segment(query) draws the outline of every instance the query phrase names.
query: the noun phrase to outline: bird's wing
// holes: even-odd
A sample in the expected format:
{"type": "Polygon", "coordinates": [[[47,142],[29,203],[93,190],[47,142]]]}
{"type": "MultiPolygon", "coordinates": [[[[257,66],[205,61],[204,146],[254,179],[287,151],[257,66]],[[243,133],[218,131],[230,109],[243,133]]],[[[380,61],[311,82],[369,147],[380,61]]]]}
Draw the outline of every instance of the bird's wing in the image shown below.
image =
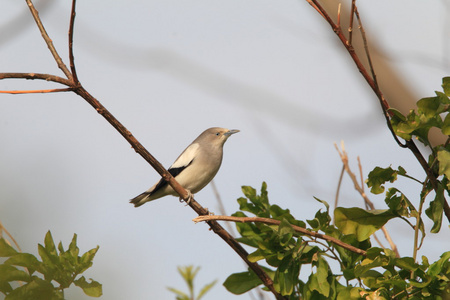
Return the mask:
{"type": "MultiPolygon", "coordinates": [[[[199,144],[195,143],[187,147],[183,152],[176,160],[168,170],[169,173],[174,177],[175,177],[179,174],[188,166],[192,163],[198,152],[199,146],[199,144]]],[[[165,178],[161,178],[159,182],[156,184],[155,188],[151,190],[152,191],[148,194],[154,194],[154,193],[168,184],[164,179],[165,178]]]]}
{"type": "Polygon", "coordinates": [[[199,144],[197,143],[193,143],[184,150],[183,152],[176,160],[168,170],[174,177],[177,175],[188,166],[189,166],[197,155],[197,154],[199,150],[199,144]]]}

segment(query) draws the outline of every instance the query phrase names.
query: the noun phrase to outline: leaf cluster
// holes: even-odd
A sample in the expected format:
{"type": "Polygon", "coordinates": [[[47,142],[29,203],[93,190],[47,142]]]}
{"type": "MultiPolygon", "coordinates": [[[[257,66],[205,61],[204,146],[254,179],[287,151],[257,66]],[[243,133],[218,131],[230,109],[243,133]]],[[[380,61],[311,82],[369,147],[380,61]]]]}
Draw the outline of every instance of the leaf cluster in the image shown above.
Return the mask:
{"type": "Polygon", "coordinates": [[[57,249],[49,230],[44,238],[44,245],[38,244],[38,251],[41,261],[33,255],[29,253],[20,253],[10,246],[5,239],[0,238],[0,257],[8,258],[0,266],[0,292],[6,295],[5,300],[13,300],[17,299],[24,300],[28,299],[39,300],[53,300],[64,299],[64,289],[68,288],[72,283],[76,286],[81,287],[85,294],[94,297],[100,297],[102,294],[102,285],[96,281],[90,279],[89,281],[83,276],[78,276],[92,266],[94,257],[100,247],[93,248],[79,257],[79,249],[77,246],[77,236],[75,233],[67,251],[65,251],[61,242],[59,242],[57,249]],[[15,282],[24,283],[17,287],[13,288],[15,282]]]}
{"type": "MultiPolygon", "coordinates": [[[[289,210],[269,203],[266,183],[263,183],[259,194],[252,188],[245,185],[242,189],[245,197],[239,198],[240,211],[236,212],[233,216],[246,217],[248,212],[258,217],[271,218],[281,221],[279,225],[269,225],[259,222],[237,223],[236,226],[241,236],[238,241],[256,249],[248,256],[252,262],[263,261],[269,266],[264,268],[273,281],[275,289],[288,299],[361,299],[378,296],[382,299],[406,299],[415,295],[421,299],[440,299],[435,297],[449,288],[450,272],[449,252],[444,253],[439,261],[431,265],[424,256],[422,264],[415,263],[412,257],[397,258],[392,250],[371,247],[370,236],[390,219],[407,214],[399,209],[406,200],[400,196],[396,208],[379,211],[368,211],[358,208],[336,208],[335,213],[335,225],[331,224],[328,204],[324,201],[319,200],[327,209],[317,211],[314,218],[305,222],[295,219],[289,210]],[[334,245],[331,241],[319,240],[294,230],[291,224],[313,231],[320,231],[350,245],[367,251],[367,257],[334,245]],[[305,272],[309,272],[309,277],[305,280],[305,272]],[[299,276],[303,269],[303,276],[299,276]]],[[[259,279],[250,269],[246,272],[231,274],[223,284],[231,293],[242,294],[262,284],[259,279]]]]}

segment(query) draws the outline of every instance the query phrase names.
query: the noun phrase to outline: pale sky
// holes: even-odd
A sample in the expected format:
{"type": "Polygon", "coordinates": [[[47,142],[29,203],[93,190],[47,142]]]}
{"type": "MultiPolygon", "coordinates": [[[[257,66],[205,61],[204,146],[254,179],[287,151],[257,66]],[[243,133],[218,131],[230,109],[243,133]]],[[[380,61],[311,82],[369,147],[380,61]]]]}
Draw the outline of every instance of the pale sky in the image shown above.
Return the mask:
{"type": "MultiPolygon", "coordinates": [[[[241,185],[251,185],[259,190],[262,180],[268,183],[270,201],[290,210],[299,220],[311,219],[321,206],[313,195],[333,205],[341,164],[333,144],[344,140],[355,172],[357,155],[361,158],[365,177],[376,166],[402,165],[411,175],[423,179],[423,172],[411,153],[397,146],[385,125],[378,102],[328,25],[306,1],[231,0],[155,1],[79,1],[75,29],[75,55],[79,79],[86,89],[111,111],[164,166],[169,167],[182,150],[206,128],[216,126],[242,130],[226,142],[222,166],[215,180],[228,214],[235,213],[241,185]]],[[[246,270],[239,257],[203,224],[193,224],[195,213],[172,196],[134,208],[128,201],[158,181],[158,175],[103,118],[81,98],[71,93],[54,94],[0,95],[0,221],[14,236],[24,251],[37,254],[37,244],[43,242],[46,231],[50,229],[56,242],[61,241],[67,247],[74,233],[78,233],[78,244],[82,252],[101,245],[93,266],[85,275],[103,283],[104,299],[175,299],[166,286],[187,290],[177,271],[177,266],[191,265],[200,266],[197,288],[218,278],[218,283],[204,299],[250,299],[248,295],[232,296],[221,285],[229,274],[246,270]]],[[[442,77],[449,75],[449,5],[444,1],[359,1],[359,11],[368,34],[382,52],[386,63],[396,70],[417,100],[440,89],[442,77]]],[[[34,23],[24,1],[0,0],[0,72],[37,72],[61,75],[34,23]]],[[[46,1],[35,2],[48,32],[66,63],[70,1],[46,1]]],[[[433,261],[450,245],[447,222],[443,222],[441,235],[428,234],[420,253],[433,261]]],[[[412,256],[413,232],[401,221],[392,221],[387,225],[402,255],[412,256]]],[[[346,176],[339,196],[341,206],[362,206],[362,201],[346,176]]],[[[60,87],[40,81],[2,80],[0,90],[60,87]]],[[[215,213],[219,211],[211,187],[207,186],[194,198],[215,213]]],[[[403,180],[399,184],[414,204],[419,187],[403,180]]],[[[65,296],[69,299],[89,299],[74,286],[65,296]]],[[[386,208],[382,197],[371,196],[378,209],[386,208]]]]}

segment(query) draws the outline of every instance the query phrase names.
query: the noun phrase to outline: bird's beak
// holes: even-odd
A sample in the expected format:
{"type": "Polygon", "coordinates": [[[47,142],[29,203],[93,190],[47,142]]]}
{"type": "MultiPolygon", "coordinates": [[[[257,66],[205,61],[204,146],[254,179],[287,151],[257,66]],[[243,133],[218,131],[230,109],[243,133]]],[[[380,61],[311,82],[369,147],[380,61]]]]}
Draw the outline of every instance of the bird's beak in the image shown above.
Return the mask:
{"type": "Polygon", "coordinates": [[[233,134],[240,132],[240,130],[234,129],[232,130],[230,130],[227,132],[223,134],[228,137],[232,135],[233,134]]]}

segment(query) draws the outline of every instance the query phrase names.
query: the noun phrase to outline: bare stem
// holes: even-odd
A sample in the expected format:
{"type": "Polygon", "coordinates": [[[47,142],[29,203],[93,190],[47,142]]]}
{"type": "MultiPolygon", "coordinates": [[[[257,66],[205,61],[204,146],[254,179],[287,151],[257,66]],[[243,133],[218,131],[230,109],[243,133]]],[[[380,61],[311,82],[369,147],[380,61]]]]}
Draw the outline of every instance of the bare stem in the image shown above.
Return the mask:
{"type": "MultiPolygon", "coordinates": [[[[364,200],[366,206],[368,206],[371,210],[375,209],[373,202],[369,199],[367,195],[364,191],[363,185],[359,185],[356,175],[352,172],[348,163],[348,156],[345,149],[343,142],[341,144],[342,151],[341,152],[335,143],[335,147],[339,154],[345,170],[351,179],[354,185],[354,187],[360,194],[364,200]]],[[[385,227],[386,226],[382,226],[381,229],[386,239],[389,243],[392,250],[396,253],[397,257],[400,257],[397,246],[393,241],[385,227]]],[[[380,244],[380,246],[384,248],[381,242],[375,234],[374,236],[375,240],[380,244]]],[[[359,168],[362,172],[362,167],[360,164],[359,168]]]]}
{"type": "Polygon", "coordinates": [[[51,39],[47,33],[43,25],[38,12],[34,6],[31,0],[25,0],[37,25],[42,36],[48,47],[56,62],[58,66],[63,72],[69,80],[72,80],[72,75],[65,64],[64,63],[55,48],[51,39]]]}

